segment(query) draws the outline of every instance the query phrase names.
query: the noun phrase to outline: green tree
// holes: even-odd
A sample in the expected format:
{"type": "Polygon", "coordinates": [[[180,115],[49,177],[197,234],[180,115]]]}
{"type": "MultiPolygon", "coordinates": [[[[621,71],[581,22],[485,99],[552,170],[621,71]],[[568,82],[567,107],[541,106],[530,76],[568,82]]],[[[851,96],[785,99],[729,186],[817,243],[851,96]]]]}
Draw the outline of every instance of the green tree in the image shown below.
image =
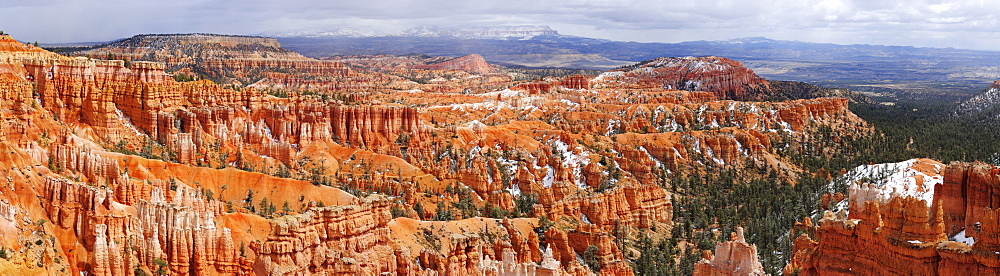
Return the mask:
{"type": "Polygon", "coordinates": [[[260,213],[258,213],[262,216],[266,216],[264,217],[271,215],[267,213],[267,212],[269,201],[267,198],[268,197],[263,197],[259,203],[259,207],[258,209],[260,213]]]}
{"type": "Polygon", "coordinates": [[[515,197],[515,209],[518,213],[519,216],[528,216],[533,210],[534,204],[538,203],[537,197],[533,194],[522,194],[519,196],[515,197]]]}
{"type": "Polygon", "coordinates": [[[441,201],[437,203],[437,207],[436,212],[434,218],[435,221],[447,221],[452,220],[455,218],[454,217],[451,210],[447,208],[443,201],[441,201]]]}
{"type": "Polygon", "coordinates": [[[587,266],[594,272],[598,272],[602,269],[602,265],[600,261],[599,248],[594,245],[590,245],[583,253],[583,258],[587,266]]]}
{"type": "Polygon", "coordinates": [[[390,210],[390,212],[392,216],[392,218],[405,217],[406,217],[406,213],[405,210],[404,210],[397,205],[393,205],[390,210]]]}
{"type": "Polygon", "coordinates": [[[169,264],[165,261],[162,259],[157,258],[152,261],[157,265],[156,275],[167,275],[167,268],[169,268],[169,264]]]}
{"type": "Polygon", "coordinates": [[[417,217],[418,219],[423,220],[424,212],[425,212],[420,202],[418,200],[418,202],[414,204],[413,210],[417,213],[417,217]]]}

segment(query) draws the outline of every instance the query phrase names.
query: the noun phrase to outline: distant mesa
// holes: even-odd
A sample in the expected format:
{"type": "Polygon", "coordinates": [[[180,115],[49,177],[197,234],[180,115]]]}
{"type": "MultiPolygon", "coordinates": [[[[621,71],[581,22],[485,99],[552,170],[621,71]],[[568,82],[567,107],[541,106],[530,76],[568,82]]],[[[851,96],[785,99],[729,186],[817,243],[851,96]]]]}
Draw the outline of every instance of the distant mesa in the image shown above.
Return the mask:
{"type": "Polygon", "coordinates": [[[766,80],[758,76],[751,70],[745,67],[740,62],[721,57],[707,56],[705,57],[664,57],[645,61],[601,74],[596,80],[602,81],[608,86],[628,86],[638,88],[660,88],[693,91],[706,91],[715,93],[718,99],[760,99],[764,96],[754,92],[766,92],[772,90],[766,80]]]}
{"type": "Polygon", "coordinates": [[[490,73],[495,69],[487,63],[483,57],[477,54],[473,54],[456,58],[442,62],[431,64],[416,66],[414,68],[422,69],[437,70],[450,69],[461,70],[481,74],[490,73]]]}

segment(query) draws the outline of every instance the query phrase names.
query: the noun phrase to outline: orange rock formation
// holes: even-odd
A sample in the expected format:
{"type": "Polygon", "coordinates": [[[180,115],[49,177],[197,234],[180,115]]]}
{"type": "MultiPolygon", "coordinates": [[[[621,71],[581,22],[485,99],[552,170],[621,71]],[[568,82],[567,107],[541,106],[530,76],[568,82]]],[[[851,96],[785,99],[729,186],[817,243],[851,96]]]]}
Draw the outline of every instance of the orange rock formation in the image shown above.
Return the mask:
{"type": "Polygon", "coordinates": [[[998,222],[997,206],[988,199],[993,197],[992,187],[999,183],[996,168],[982,163],[956,163],[948,164],[942,173],[945,181],[933,188],[933,203],[929,205],[926,201],[912,197],[891,196],[884,204],[878,197],[869,197],[871,187],[852,188],[850,212],[848,217],[828,211],[816,226],[809,219],[796,224],[793,261],[785,268],[785,273],[797,272],[808,275],[835,273],[857,274],[984,275],[1000,273],[1000,240],[996,239],[998,222]]]}

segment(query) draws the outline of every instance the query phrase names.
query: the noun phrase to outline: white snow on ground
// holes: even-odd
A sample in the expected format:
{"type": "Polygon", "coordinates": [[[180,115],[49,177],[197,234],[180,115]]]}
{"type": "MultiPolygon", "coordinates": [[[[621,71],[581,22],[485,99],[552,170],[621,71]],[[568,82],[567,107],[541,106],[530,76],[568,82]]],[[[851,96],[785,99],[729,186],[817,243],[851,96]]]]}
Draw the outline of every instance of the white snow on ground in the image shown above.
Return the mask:
{"type": "Polygon", "coordinates": [[[560,99],[559,101],[566,105],[570,107],[576,107],[580,105],[581,104],[565,99],[560,99]]]}
{"type": "Polygon", "coordinates": [[[496,102],[483,102],[479,103],[467,103],[446,105],[442,107],[451,107],[451,110],[457,111],[484,110],[482,109],[494,110],[499,108],[498,103],[496,102]]]}
{"type": "Polygon", "coordinates": [[[523,91],[517,91],[506,89],[502,90],[476,94],[471,95],[489,99],[493,99],[498,97],[509,98],[515,98],[519,100],[519,103],[529,103],[533,100],[543,99],[542,97],[534,96],[526,96],[523,91]]]}
{"type": "MultiPolygon", "coordinates": [[[[501,169],[507,168],[507,175],[515,176],[518,169],[517,163],[516,161],[507,159],[503,157],[498,157],[497,163],[501,165],[501,169]]],[[[514,182],[510,188],[506,188],[511,195],[521,195],[521,190],[518,183],[514,182]]]]}
{"type": "Polygon", "coordinates": [[[973,246],[975,242],[975,238],[973,237],[966,237],[965,233],[965,229],[949,239],[957,242],[961,242],[966,244],[970,246],[973,246]]]}
{"type": "Polygon", "coordinates": [[[834,208],[835,209],[830,211],[837,211],[842,210],[846,212],[849,210],[848,207],[849,199],[844,199],[836,204],[834,208]]]}
{"type": "Polygon", "coordinates": [[[578,254],[574,254],[576,255],[576,259],[578,263],[582,265],[586,263],[582,256],[583,255],[578,254]]]}
{"type": "Polygon", "coordinates": [[[907,242],[909,242],[910,243],[915,244],[924,243],[918,240],[911,240],[907,242]]]}
{"type": "Polygon", "coordinates": [[[736,141],[737,148],[737,152],[739,152],[744,156],[749,156],[749,151],[748,149],[743,147],[742,143],[737,139],[734,139],[735,143],[736,141]]]}
{"type": "Polygon", "coordinates": [[[583,166],[588,165],[590,161],[588,153],[578,146],[571,150],[567,144],[559,140],[554,140],[553,145],[560,154],[562,158],[562,166],[565,168],[571,168],[573,173],[573,180],[576,184],[576,185],[582,189],[586,189],[587,185],[580,180],[583,166]],[[579,150],[579,154],[575,152],[579,150]]]}
{"type": "Polygon", "coordinates": [[[606,128],[605,136],[609,136],[613,135],[613,133],[618,125],[618,121],[614,120],[615,119],[610,119],[606,128]]]}
{"type": "Polygon", "coordinates": [[[497,158],[497,163],[501,165],[505,165],[508,166],[508,171],[511,175],[515,174],[518,168],[517,163],[517,161],[513,160],[507,159],[501,156],[497,158]]]}
{"type": "Polygon", "coordinates": [[[475,111],[486,110],[495,111],[503,109],[520,110],[526,110],[538,108],[535,102],[544,101],[543,97],[533,96],[524,96],[520,91],[503,90],[473,95],[479,96],[488,100],[476,103],[459,103],[430,107],[431,108],[447,108],[453,111],[475,111]],[[517,107],[507,102],[510,100],[500,101],[492,100],[498,97],[513,99],[514,103],[517,107]]]}
{"type": "Polygon", "coordinates": [[[521,190],[518,184],[517,183],[513,183],[512,186],[513,187],[507,188],[508,193],[516,196],[521,195],[521,190]]]}
{"type": "Polygon", "coordinates": [[[639,150],[642,151],[651,161],[655,162],[655,163],[657,167],[661,167],[662,165],[662,163],[657,159],[652,156],[645,147],[641,146],[640,145],[639,150]]]}
{"type": "Polygon", "coordinates": [[[782,131],[792,133],[794,133],[791,126],[788,122],[782,121],[778,121],[779,125],[782,127],[782,131]]]}
{"type": "Polygon", "coordinates": [[[700,80],[697,81],[689,80],[685,82],[684,86],[687,88],[694,90],[700,90],[702,85],[700,80]]]}
{"type": "Polygon", "coordinates": [[[916,159],[911,159],[903,162],[859,166],[845,175],[852,184],[851,192],[856,189],[855,184],[859,183],[864,184],[874,184],[874,187],[879,189],[877,199],[883,203],[888,202],[893,196],[904,197],[914,197],[925,201],[928,206],[932,205],[935,185],[943,183],[943,166],[938,164],[933,164],[935,173],[928,175],[912,167],[919,161],[916,159]],[[923,178],[922,190],[918,185],[917,181],[919,177],[923,178]]]}
{"type": "Polygon", "coordinates": [[[725,161],[715,155],[714,152],[711,147],[706,145],[705,150],[705,154],[707,154],[712,160],[721,165],[725,165],[726,164],[725,161]]]}
{"type": "Polygon", "coordinates": [[[554,180],[554,170],[550,165],[546,165],[546,174],[542,180],[542,185],[546,188],[551,188],[552,185],[554,180]]]}
{"type": "Polygon", "coordinates": [[[676,132],[682,130],[683,130],[683,126],[682,126],[676,122],[678,121],[671,119],[667,119],[669,122],[669,124],[662,126],[657,127],[657,130],[661,132],[676,132]]]}
{"type": "Polygon", "coordinates": [[[141,132],[132,124],[130,119],[124,115],[122,111],[120,109],[116,108],[116,114],[123,125],[135,132],[136,134],[141,136],[145,136],[146,135],[141,132]]]}
{"type": "Polygon", "coordinates": [[[620,77],[624,75],[624,72],[620,71],[613,71],[609,72],[605,72],[598,75],[594,80],[594,81],[598,81],[603,80],[607,78],[611,78],[612,79],[620,77]]]}
{"type": "Polygon", "coordinates": [[[487,126],[488,125],[484,124],[478,120],[474,120],[466,124],[466,127],[474,128],[478,128],[483,129],[481,128],[486,128],[487,126]]]}

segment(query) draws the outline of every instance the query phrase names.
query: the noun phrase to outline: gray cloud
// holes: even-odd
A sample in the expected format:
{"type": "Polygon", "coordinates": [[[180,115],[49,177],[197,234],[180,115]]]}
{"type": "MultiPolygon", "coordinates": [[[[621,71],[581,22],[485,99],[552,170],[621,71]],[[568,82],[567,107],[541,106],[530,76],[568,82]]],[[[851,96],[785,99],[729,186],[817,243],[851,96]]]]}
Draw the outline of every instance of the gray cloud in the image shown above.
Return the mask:
{"type": "Polygon", "coordinates": [[[421,25],[511,25],[530,24],[549,25],[566,34],[623,40],[675,42],[684,40],[723,39],[753,36],[820,42],[906,45],[1000,50],[990,38],[1000,25],[1000,20],[992,12],[1000,3],[996,0],[967,0],[949,1],[927,0],[906,1],[900,0],[873,1],[867,0],[785,0],[649,1],[627,0],[595,1],[566,0],[554,1],[524,0],[415,0],[325,1],[285,0],[281,1],[237,0],[210,1],[206,0],[138,1],[120,0],[98,1],[54,0],[14,1],[0,0],[0,28],[22,40],[49,42],[104,41],[144,33],[206,32],[244,34],[300,30],[319,31],[349,28],[394,32],[421,25]]]}

